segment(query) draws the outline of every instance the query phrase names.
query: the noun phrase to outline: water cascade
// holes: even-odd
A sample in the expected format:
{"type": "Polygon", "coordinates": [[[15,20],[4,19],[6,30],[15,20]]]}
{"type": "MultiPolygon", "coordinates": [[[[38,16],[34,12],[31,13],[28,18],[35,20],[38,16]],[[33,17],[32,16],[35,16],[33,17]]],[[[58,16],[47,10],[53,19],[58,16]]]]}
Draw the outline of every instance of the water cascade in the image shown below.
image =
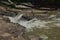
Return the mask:
{"type": "Polygon", "coordinates": [[[23,17],[24,14],[19,14],[13,17],[9,17],[10,21],[14,23],[17,23],[27,28],[31,28],[31,27],[39,27],[39,28],[43,28],[43,27],[49,27],[47,24],[52,24],[53,23],[55,26],[58,26],[60,24],[60,20],[58,21],[58,19],[56,18],[56,15],[51,15],[50,17],[47,18],[51,18],[52,17],[52,21],[49,20],[49,21],[41,20],[41,19],[39,20],[37,18],[33,18],[34,19],[28,20],[23,17]],[[55,16],[55,19],[54,16],[55,16]],[[56,19],[57,19],[57,20],[56,19]],[[56,23],[57,22],[57,23],[56,23]]]}

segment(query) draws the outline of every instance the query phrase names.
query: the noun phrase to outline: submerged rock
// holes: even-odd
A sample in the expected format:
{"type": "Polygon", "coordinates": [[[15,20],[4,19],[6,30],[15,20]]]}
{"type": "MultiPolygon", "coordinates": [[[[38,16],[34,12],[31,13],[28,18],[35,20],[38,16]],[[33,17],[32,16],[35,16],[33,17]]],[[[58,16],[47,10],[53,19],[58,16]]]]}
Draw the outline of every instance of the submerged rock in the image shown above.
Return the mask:
{"type": "Polygon", "coordinates": [[[38,36],[33,35],[29,35],[30,40],[41,40],[43,39],[38,36]]]}

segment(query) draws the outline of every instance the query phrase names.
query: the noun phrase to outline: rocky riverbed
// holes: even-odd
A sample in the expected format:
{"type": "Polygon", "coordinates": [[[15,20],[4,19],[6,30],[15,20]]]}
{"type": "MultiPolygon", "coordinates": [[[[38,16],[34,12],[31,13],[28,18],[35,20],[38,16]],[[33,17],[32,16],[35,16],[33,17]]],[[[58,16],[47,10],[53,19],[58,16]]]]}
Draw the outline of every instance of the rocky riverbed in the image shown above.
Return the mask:
{"type": "MultiPolygon", "coordinates": [[[[58,39],[59,40],[60,38],[59,39],[60,35],[60,31],[59,33],[60,29],[59,30],[60,26],[60,12],[58,11],[52,11],[45,13],[38,13],[38,11],[36,15],[33,15],[31,14],[32,15],[31,18],[32,16],[31,20],[29,16],[30,16],[30,15],[29,11],[28,13],[27,12],[21,12],[23,13],[14,11],[11,10],[11,11],[4,10],[3,12],[4,7],[2,10],[1,8],[0,17],[0,40],[54,40],[58,39]],[[24,14],[26,14],[27,13],[28,15],[29,12],[29,15],[28,16],[24,14]],[[40,15],[39,16],[39,14],[40,14],[40,15]],[[58,37],[58,35],[59,35],[59,36],[58,37]]],[[[35,12],[30,12],[33,13],[35,12]]]]}

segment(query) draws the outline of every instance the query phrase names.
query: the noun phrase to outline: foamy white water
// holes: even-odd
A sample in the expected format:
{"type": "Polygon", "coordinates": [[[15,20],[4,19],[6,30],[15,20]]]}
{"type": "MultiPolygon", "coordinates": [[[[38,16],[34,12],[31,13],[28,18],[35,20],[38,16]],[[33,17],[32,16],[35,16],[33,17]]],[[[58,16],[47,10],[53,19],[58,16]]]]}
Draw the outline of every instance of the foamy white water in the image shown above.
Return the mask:
{"type": "Polygon", "coordinates": [[[40,38],[43,38],[43,40],[47,40],[48,38],[48,36],[44,35],[40,35],[40,38]]]}
{"type": "MultiPolygon", "coordinates": [[[[17,16],[13,17],[9,17],[10,21],[14,23],[17,23],[27,28],[36,27],[42,28],[45,27],[49,27],[45,24],[56,22],[56,20],[55,18],[54,21],[47,21],[39,20],[36,18],[30,19],[32,20],[27,21],[27,19],[22,18],[23,14],[18,14],[17,16]]],[[[60,24],[60,23],[53,23],[55,24],[53,25],[60,26],[59,24],[60,24]]],[[[56,16],[54,15],[53,15],[48,18],[50,18],[56,16]]],[[[57,19],[58,20],[60,21],[60,19],[57,19]]]]}
{"type": "Polygon", "coordinates": [[[14,23],[18,23],[21,18],[23,15],[24,14],[20,14],[14,17],[9,17],[10,21],[14,23]]]}
{"type": "Polygon", "coordinates": [[[27,28],[29,28],[37,26],[42,26],[40,27],[46,26],[44,25],[48,22],[41,21],[36,19],[36,18],[29,20],[31,21],[24,20],[22,17],[22,13],[21,15],[14,17],[9,17],[10,21],[14,23],[17,23],[27,28]]]}

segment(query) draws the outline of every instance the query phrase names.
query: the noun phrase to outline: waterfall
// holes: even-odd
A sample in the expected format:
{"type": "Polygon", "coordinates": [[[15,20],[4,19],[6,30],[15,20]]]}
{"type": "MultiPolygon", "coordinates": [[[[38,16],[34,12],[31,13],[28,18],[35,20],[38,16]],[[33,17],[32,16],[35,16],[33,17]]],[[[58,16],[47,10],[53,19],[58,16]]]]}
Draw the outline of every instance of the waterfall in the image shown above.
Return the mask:
{"type": "MultiPolygon", "coordinates": [[[[49,21],[41,20],[41,19],[39,20],[37,18],[34,18],[30,20],[27,20],[26,18],[23,17],[24,14],[19,14],[13,17],[9,17],[10,21],[14,23],[17,23],[27,28],[31,28],[31,27],[39,27],[39,28],[48,27],[49,28],[50,26],[45,24],[52,24],[53,23],[53,25],[55,25],[55,26],[60,26],[59,24],[60,24],[60,20],[59,21],[57,21],[58,19],[57,18],[54,18],[55,17],[55,15],[52,15],[49,17],[48,18],[50,18],[53,17],[52,21],[49,20],[49,21]],[[56,22],[58,22],[57,24],[56,22]],[[55,19],[53,20],[53,19],[55,19]],[[57,19],[57,20],[56,19],[57,19]]],[[[59,19],[60,19],[60,18],[59,19]]]]}
{"type": "Polygon", "coordinates": [[[28,20],[23,18],[23,16],[22,18],[23,14],[19,14],[14,17],[9,17],[10,21],[14,23],[17,23],[27,28],[30,28],[36,26],[40,26],[38,25],[43,26],[44,25],[45,27],[45,22],[41,21],[40,21],[36,18],[34,18],[28,21],[28,20]]]}
{"type": "Polygon", "coordinates": [[[35,21],[36,20],[38,19],[34,18],[34,19],[28,21],[28,20],[23,18],[23,16],[22,18],[23,14],[18,14],[17,16],[13,17],[9,17],[10,21],[14,23],[17,23],[23,26],[29,28],[27,27],[31,27],[31,23],[35,21]]]}
{"type": "Polygon", "coordinates": [[[13,17],[9,17],[10,21],[14,23],[18,23],[19,21],[17,20],[22,19],[20,18],[24,15],[22,14],[18,14],[17,16],[13,17]]]}

